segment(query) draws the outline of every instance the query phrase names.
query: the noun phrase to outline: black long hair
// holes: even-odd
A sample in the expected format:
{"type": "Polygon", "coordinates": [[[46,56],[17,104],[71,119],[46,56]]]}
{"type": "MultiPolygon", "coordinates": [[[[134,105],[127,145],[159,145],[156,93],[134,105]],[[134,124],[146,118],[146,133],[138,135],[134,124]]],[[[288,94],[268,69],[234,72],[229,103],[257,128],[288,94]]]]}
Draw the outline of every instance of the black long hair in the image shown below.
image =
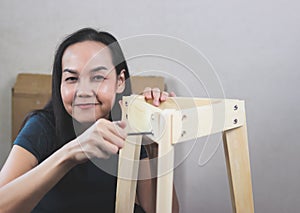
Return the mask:
{"type": "MultiPolygon", "coordinates": [[[[66,37],[58,47],[55,54],[52,73],[52,95],[50,100],[47,104],[42,111],[53,113],[55,122],[56,135],[58,141],[56,142],[59,147],[76,137],[74,126],[75,122],[65,109],[62,101],[60,88],[61,84],[62,72],[62,58],[65,51],[70,45],[81,42],[86,41],[93,41],[100,42],[107,46],[111,53],[112,58],[112,62],[115,67],[116,72],[118,77],[122,70],[125,70],[125,74],[126,84],[124,92],[121,94],[117,94],[115,103],[112,110],[113,116],[111,112],[111,119],[118,120],[120,119],[120,108],[118,103],[122,96],[131,94],[131,83],[130,85],[128,66],[120,46],[116,38],[108,32],[100,31],[90,28],[83,28],[66,37]]],[[[31,113],[29,117],[35,114],[42,110],[38,110],[31,113]]]]}

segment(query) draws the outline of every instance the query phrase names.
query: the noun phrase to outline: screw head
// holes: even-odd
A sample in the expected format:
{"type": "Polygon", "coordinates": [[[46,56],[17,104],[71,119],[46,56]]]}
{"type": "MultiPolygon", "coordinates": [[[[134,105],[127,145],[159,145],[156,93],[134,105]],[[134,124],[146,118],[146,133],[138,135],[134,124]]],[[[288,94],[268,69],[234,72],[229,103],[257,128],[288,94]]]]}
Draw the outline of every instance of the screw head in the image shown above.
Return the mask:
{"type": "Polygon", "coordinates": [[[151,120],[154,120],[155,117],[154,114],[151,114],[151,120]]]}
{"type": "Polygon", "coordinates": [[[233,123],[236,124],[238,123],[238,119],[234,119],[233,123]]]}
{"type": "Polygon", "coordinates": [[[238,105],[235,105],[234,108],[234,110],[237,110],[238,109],[238,105]]]}

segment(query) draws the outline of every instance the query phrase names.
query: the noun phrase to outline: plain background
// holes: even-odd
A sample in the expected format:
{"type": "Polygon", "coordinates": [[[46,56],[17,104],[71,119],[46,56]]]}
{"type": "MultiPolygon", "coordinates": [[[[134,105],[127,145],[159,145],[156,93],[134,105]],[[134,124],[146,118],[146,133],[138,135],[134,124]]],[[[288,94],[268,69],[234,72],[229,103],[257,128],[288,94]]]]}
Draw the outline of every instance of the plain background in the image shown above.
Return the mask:
{"type": "MultiPolygon", "coordinates": [[[[300,2],[295,0],[259,0],[247,1],[233,0],[223,1],[219,0],[205,1],[152,1],[110,1],[88,0],[50,1],[30,0],[26,1],[10,0],[0,0],[0,119],[0,167],[2,166],[9,152],[11,141],[11,89],[19,72],[42,73],[50,73],[55,49],[64,36],[82,27],[94,27],[111,32],[119,38],[143,34],[162,34],[182,39],[203,53],[213,65],[223,86],[226,97],[246,100],[247,118],[255,211],[265,213],[299,212],[300,208],[300,165],[300,142],[300,117],[299,112],[300,96],[298,88],[300,83],[300,26],[300,2]]],[[[231,212],[231,204],[222,144],[217,145],[220,138],[216,135],[211,150],[217,147],[216,153],[209,159],[209,150],[203,160],[211,159],[200,167],[198,160],[205,143],[199,141],[185,160],[175,171],[175,182],[181,206],[181,212],[231,212]]],[[[178,152],[187,148],[182,145],[178,152]]],[[[170,81],[171,85],[176,83],[170,81]]]]}

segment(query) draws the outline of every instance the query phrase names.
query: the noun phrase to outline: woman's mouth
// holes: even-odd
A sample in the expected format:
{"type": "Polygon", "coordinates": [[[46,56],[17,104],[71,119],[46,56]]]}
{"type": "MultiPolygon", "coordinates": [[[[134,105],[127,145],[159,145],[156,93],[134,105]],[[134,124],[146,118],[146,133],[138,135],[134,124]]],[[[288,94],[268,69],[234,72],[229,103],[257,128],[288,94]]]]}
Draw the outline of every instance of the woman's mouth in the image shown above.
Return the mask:
{"type": "Polygon", "coordinates": [[[77,107],[81,109],[88,109],[93,108],[97,105],[100,105],[100,103],[82,103],[78,104],[74,104],[73,107],[77,107]]]}

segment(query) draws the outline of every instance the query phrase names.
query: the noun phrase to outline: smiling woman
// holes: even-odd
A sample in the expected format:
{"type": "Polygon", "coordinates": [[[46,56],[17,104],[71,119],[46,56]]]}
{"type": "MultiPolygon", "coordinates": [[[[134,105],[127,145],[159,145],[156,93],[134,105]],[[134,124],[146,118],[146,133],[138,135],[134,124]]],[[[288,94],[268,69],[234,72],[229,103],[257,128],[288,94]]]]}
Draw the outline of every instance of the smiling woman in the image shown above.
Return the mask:
{"type": "Polygon", "coordinates": [[[70,115],[79,122],[93,122],[100,118],[108,118],[111,110],[115,102],[115,97],[116,93],[122,93],[125,88],[125,69],[121,70],[119,75],[117,76],[111,57],[111,54],[108,48],[102,43],[91,41],[85,41],[83,42],[74,44],[67,48],[62,59],[62,66],[63,70],[61,88],[62,99],[65,108],[70,115]]]}
{"type": "MultiPolygon", "coordinates": [[[[31,113],[24,126],[17,137],[10,154],[0,174],[0,212],[113,212],[115,205],[116,178],[95,166],[91,161],[95,158],[108,162],[110,157],[118,157],[117,153],[124,145],[125,139],[127,134],[124,129],[126,125],[123,121],[113,122],[112,117],[112,109],[118,107],[119,98],[130,93],[130,85],[128,68],[121,49],[116,39],[107,32],[100,32],[88,28],[77,31],[66,38],[60,45],[55,55],[52,77],[52,98],[44,109],[31,113]],[[80,130],[76,136],[74,127],[80,130]]],[[[151,180],[138,181],[137,200],[140,206],[136,205],[136,212],[155,212],[151,180]]],[[[148,159],[145,151],[142,147],[141,158],[148,159]]],[[[147,98],[160,99],[156,92],[153,96],[147,98]]],[[[162,100],[165,100],[166,93],[161,93],[162,100]]],[[[117,171],[117,165],[113,164],[112,169],[117,171]]]]}

